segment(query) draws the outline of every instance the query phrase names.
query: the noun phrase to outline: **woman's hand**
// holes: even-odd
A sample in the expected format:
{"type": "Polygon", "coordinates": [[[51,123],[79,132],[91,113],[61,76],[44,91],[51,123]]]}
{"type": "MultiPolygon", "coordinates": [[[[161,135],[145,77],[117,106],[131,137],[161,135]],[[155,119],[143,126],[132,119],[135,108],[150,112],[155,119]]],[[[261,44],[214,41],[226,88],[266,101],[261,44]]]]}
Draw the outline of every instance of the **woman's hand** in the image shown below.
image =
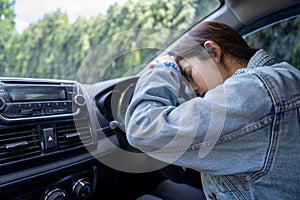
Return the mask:
{"type": "Polygon", "coordinates": [[[172,62],[176,63],[176,60],[174,56],[169,56],[171,55],[167,54],[163,56],[158,58],[155,60],[149,63],[146,67],[148,69],[154,68],[157,65],[164,62],[172,62]]]}

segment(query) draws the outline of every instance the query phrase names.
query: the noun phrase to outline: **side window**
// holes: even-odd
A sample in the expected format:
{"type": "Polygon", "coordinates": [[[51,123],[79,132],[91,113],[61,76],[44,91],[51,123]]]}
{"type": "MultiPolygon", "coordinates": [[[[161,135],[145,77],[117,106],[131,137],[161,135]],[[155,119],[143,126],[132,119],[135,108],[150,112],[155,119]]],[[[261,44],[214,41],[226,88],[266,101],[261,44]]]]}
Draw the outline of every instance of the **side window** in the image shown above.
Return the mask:
{"type": "Polygon", "coordinates": [[[286,61],[299,69],[300,69],[300,16],[296,16],[298,17],[291,18],[287,20],[283,21],[259,30],[245,37],[246,40],[251,47],[257,48],[261,48],[267,51],[278,60],[286,61]]]}

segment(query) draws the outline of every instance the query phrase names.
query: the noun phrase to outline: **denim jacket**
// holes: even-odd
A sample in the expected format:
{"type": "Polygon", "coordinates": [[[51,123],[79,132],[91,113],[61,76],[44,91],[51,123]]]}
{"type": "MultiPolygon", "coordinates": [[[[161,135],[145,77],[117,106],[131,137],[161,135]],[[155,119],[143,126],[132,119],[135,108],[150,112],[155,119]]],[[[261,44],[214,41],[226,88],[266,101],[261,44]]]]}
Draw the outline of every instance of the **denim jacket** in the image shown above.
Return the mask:
{"type": "Polygon", "coordinates": [[[179,100],[182,92],[181,75],[179,67],[173,63],[162,63],[144,73],[137,83],[134,95],[127,110],[125,122],[127,136],[129,143],[153,157],[166,162],[194,169],[201,172],[202,182],[205,194],[208,199],[300,199],[300,71],[285,62],[277,63],[263,50],[259,50],[250,60],[247,67],[240,69],[221,85],[208,91],[204,98],[197,97],[181,102],[179,100]]]}

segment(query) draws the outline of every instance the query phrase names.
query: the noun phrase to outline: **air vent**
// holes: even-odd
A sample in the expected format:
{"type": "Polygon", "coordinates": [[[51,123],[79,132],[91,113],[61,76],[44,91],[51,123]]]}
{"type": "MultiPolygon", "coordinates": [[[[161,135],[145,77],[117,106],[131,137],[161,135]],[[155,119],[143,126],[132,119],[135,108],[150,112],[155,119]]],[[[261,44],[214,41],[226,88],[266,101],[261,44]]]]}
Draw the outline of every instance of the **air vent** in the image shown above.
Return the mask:
{"type": "Polygon", "coordinates": [[[92,144],[93,141],[91,135],[90,127],[87,119],[84,119],[80,120],[76,120],[75,124],[73,120],[56,123],[56,130],[58,142],[58,149],[61,150],[73,149],[76,148],[92,144]]]}
{"type": "Polygon", "coordinates": [[[0,165],[8,163],[14,162],[31,158],[38,156],[40,156],[41,152],[41,150],[37,128],[32,126],[33,127],[23,127],[17,128],[1,129],[0,132],[0,165]]]}

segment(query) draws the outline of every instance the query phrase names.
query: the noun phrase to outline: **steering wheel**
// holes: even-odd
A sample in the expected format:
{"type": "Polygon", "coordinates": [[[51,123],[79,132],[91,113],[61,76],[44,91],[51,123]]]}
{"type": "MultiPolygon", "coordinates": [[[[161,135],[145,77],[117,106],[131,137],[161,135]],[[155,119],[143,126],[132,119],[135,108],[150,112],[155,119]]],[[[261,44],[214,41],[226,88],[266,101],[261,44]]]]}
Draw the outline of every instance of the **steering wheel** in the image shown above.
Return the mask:
{"type": "MultiPolygon", "coordinates": [[[[117,106],[111,106],[115,121],[111,122],[111,126],[117,130],[117,136],[119,140],[121,147],[125,150],[133,152],[137,152],[142,153],[141,151],[131,146],[128,142],[126,137],[126,133],[124,124],[126,111],[133,95],[135,87],[138,77],[133,77],[135,78],[128,79],[116,85],[114,89],[115,92],[112,94],[111,101],[114,105],[117,104],[117,106]]],[[[194,170],[170,164],[160,170],[160,171],[166,178],[171,180],[177,183],[185,183],[199,187],[201,187],[200,173],[194,170]]],[[[184,94],[180,96],[182,101],[186,101],[188,99],[192,99],[191,94],[187,94],[186,91],[182,91],[179,93],[184,94]]],[[[185,86],[180,89],[183,90],[187,87],[185,86]]]]}

